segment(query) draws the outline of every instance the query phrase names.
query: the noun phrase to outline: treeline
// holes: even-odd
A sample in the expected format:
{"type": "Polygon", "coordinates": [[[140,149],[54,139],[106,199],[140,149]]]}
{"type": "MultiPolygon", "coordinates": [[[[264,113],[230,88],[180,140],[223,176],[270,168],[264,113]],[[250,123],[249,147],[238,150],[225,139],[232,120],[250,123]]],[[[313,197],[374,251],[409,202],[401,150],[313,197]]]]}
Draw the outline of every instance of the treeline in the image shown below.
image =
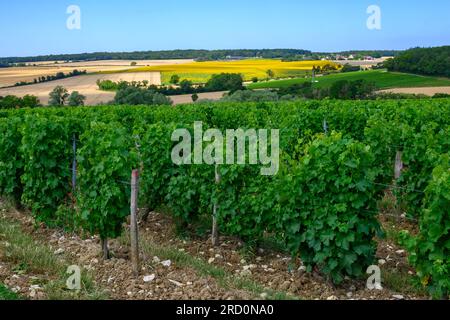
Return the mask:
{"type": "Polygon", "coordinates": [[[87,70],[80,71],[76,69],[75,69],[71,72],[67,73],[67,74],[63,72],[59,72],[54,75],[42,76],[34,79],[33,81],[29,82],[24,81],[18,82],[13,86],[22,86],[26,85],[39,83],[52,81],[82,75],[87,74],[87,70]]]}
{"type": "Polygon", "coordinates": [[[306,82],[301,84],[297,84],[277,90],[241,90],[225,95],[220,101],[233,102],[256,102],[293,101],[301,99],[310,100],[334,99],[339,100],[389,100],[412,99],[432,99],[446,98],[450,97],[448,94],[438,93],[431,97],[423,94],[382,93],[376,93],[377,88],[374,83],[364,80],[356,80],[354,81],[342,80],[334,83],[329,87],[325,88],[314,88],[310,82],[306,82]]]}
{"type": "Polygon", "coordinates": [[[281,96],[288,96],[286,95],[308,99],[320,99],[329,98],[333,99],[354,100],[358,99],[358,100],[371,98],[377,89],[376,85],[372,82],[364,80],[356,80],[352,81],[346,80],[341,80],[333,83],[330,87],[320,88],[314,88],[311,82],[307,82],[300,84],[296,84],[284,88],[280,88],[277,93],[281,96]]]}
{"type": "Polygon", "coordinates": [[[328,98],[332,99],[349,100],[357,100],[370,99],[375,96],[376,87],[374,83],[363,80],[348,81],[347,79],[333,83],[330,87],[324,88],[314,88],[311,82],[307,82],[299,84],[295,84],[287,87],[276,90],[240,90],[233,93],[230,93],[222,98],[222,101],[233,102],[247,102],[282,101],[292,101],[302,99],[315,100],[319,100],[328,98]]]}
{"type": "Polygon", "coordinates": [[[450,46],[441,46],[443,47],[425,48],[416,48],[405,51],[396,57],[385,62],[384,65],[390,71],[395,71],[426,75],[450,77],[450,46]]]}
{"type": "Polygon", "coordinates": [[[26,95],[22,98],[11,95],[9,95],[4,97],[0,95],[0,110],[3,109],[13,109],[28,108],[32,108],[42,106],[39,100],[36,96],[30,95],[26,95]]]}
{"type": "Polygon", "coordinates": [[[97,84],[100,90],[107,91],[120,91],[132,87],[146,89],[165,95],[197,94],[205,92],[224,91],[228,91],[232,92],[244,89],[242,75],[230,73],[223,73],[214,75],[207,81],[205,85],[194,85],[191,81],[184,79],[180,81],[178,76],[173,76],[171,80],[174,85],[166,86],[149,85],[148,80],[140,81],[134,81],[130,82],[124,81],[115,82],[110,80],[98,80],[97,84]]]}
{"type": "Polygon", "coordinates": [[[133,82],[129,83],[124,81],[117,83],[108,80],[105,82],[98,82],[99,88],[110,88],[117,84],[117,91],[113,101],[109,103],[113,105],[172,105],[172,100],[166,95],[192,94],[193,103],[198,100],[198,93],[207,92],[228,91],[231,93],[244,89],[242,76],[239,74],[231,74],[223,73],[221,74],[213,75],[209,81],[205,85],[197,86],[193,86],[192,82],[186,80],[182,80],[177,88],[173,86],[165,87],[160,87],[152,85],[148,86],[143,86],[144,82],[133,82]]]}
{"type": "Polygon", "coordinates": [[[178,50],[156,51],[119,52],[101,52],[74,54],[46,55],[30,57],[10,57],[0,58],[0,64],[6,64],[22,62],[57,61],[75,61],[98,60],[148,60],[180,59],[215,60],[225,59],[228,57],[237,57],[250,58],[254,57],[271,58],[285,58],[298,55],[310,54],[311,52],[307,50],[297,49],[237,49],[235,50],[178,50]]]}

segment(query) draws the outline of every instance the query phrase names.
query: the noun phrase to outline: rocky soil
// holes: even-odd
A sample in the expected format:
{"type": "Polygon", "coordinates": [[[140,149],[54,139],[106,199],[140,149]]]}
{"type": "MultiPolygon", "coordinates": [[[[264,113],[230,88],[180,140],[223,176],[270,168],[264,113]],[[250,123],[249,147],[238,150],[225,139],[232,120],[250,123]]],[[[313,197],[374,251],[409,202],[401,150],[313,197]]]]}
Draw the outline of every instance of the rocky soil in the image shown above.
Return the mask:
{"type": "MultiPolygon", "coordinates": [[[[173,252],[198,258],[203,265],[215,266],[220,270],[225,270],[225,277],[229,281],[223,282],[224,277],[207,275],[201,272],[197,266],[170,260],[165,256],[152,255],[150,250],[142,250],[141,254],[142,268],[139,276],[135,277],[132,273],[128,247],[126,243],[126,237],[116,240],[110,241],[111,259],[104,261],[100,253],[100,240],[96,237],[81,238],[77,235],[36,225],[30,215],[10,209],[6,215],[20,222],[24,231],[32,235],[37,241],[47,244],[56,255],[67,261],[73,262],[89,272],[94,279],[94,284],[103,290],[109,299],[217,299],[221,300],[242,299],[265,299],[269,294],[237,285],[229,285],[236,280],[249,280],[270,291],[285,292],[290,298],[331,300],[350,299],[427,299],[428,297],[406,292],[400,292],[386,286],[381,290],[367,290],[365,280],[345,280],[343,284],[336,287],[316,271],[308,274],[300,260],[293,260],[286,254],[266,249],[255,249],[250,255],[243,250],[243,243],[238,239],[227,237],[221,237],[221,246],[213,247],[208,239],[193,238],[185,241],[176,235],[173,221],[166,215],[158,213],[151,213],[147,221],[140,224],[140,239],[146,248],[169,248],[173,252]]],[[[27,274],[23,272],[17,272],[15,266],[5,261],[0,248],[0,281],[12,290],[29,299],[47,299],[43,284],[55,275],[27,274]]],[[[415,274],[407,262],[406,252],[390,241],[380,240],[377,255],[383,278],[384,269],[390,272],[400,272],[411,277],[415,274]]]]}

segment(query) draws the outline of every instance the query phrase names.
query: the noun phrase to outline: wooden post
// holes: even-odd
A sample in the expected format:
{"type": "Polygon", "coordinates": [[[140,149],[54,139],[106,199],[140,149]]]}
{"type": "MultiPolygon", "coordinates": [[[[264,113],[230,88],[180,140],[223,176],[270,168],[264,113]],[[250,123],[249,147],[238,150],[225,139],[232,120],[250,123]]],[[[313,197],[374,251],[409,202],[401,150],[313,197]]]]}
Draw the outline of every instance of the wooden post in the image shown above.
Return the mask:
{"type": "Polygon", "coordinates": [[[131,178],[131,204],[130,209],[131,213],[130,224],[131,248],[131,256],[133,272],[135,276],[139,276],[139,259],[138,236],[137,212],[138,200],[138,192],[139,174],[139,170],[133,170],[131,178]]]}
{"type": "MultiPolygon", "coordinates": [[[[212,242],[213,246],[218,246],[219,244],[218,226],[217,221],[217,216],[218,204],[216,203],[214,203],[213,210],[213,216],[212,235],[212,242]]],[[[218,168],[218,166],[216,163],[215,170],[215,181],[216,185],[220,183],[220,176],[218,168]]]]}
{"type": "Polygon", "coordinates": [[[76,182],[76,137],[74,133],[73,136],[73,155],[72,172],[72,189],[73,195],[75,194],[76,182]]]}
{"type": "Polygon", "coordinates": [[[325,134],[328,135],[328,125],[326,119],[324,119],[323,122],[323,129],[325,134]]]}
{"type": "Polygon", "coordinates": [[[104,261],[109,259],[109,255],[108,240],[106,237],[105,239],[101,239],[101,244],[103,256],[104,261]]]}
{"type": "Polygon", "coordinates": [[[400,151],[397,151],[396,156],[394,170],[394,174],[395,180],[399,179],[401,175],[401,173],[403,169],[402,154],[404,152],[400,151]]]}

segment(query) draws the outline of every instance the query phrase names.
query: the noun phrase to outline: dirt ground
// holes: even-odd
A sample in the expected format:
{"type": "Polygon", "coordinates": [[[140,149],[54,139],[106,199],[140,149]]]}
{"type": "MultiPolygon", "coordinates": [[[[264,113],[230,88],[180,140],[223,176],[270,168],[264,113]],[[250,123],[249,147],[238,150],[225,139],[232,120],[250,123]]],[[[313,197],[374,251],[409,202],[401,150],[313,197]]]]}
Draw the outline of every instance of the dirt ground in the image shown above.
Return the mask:
{"type": "Polygon", "coordinates": [[[450,86],[448,87],[429,87],[409,88],[398,88],[383,90],[379,91],[382,92],[403,93],[410,94],[422,94],[430,96],[432,96],[437,93],[441,93],[450,94],[450,86]]]}
{"type": "Polygon", "coordinates": [[[37,96],[42,104],[47,104],[49,93],[58,85],[64,86],[69,92],[77,91],[86,96],[86,105],[96,105],[101,103],[105,103],[112,100],[115,94],[114,92],[108,92],[99,90],[97,84],[96,85],[97,80],[107,80],[118,81],[122,80],[131,82],[132,81],[140,81],[147,80],[151,84],[159,85],[161,81],[160,73],[156,72],[149,72],[145,73],[128,73],[84,75],[52,81],[30,85],[7,88],[0,89],[0,96],[13,95],[21,97],[28,94],[37,96]]]}
{"type": "MultiPolygon", "coordinates": [[[[66,67],[80,67],[78,68],[94,66],[100,67],[115,66],[120,66],[129,68],[132,62],[136,62],[136,66],[152,66],[163,65],[182,64],[194,62],[194,59],[169,59],[165,60],[101,60],[91,61],[69,62],[64,62],[58,61],[58,65],[66,67]]],[[[47,62],[28,62],[27,65],[55,65],[55,61],[49,61],[47,62]]]]}
{"type": "MultiPolygon", "coordinates": [[[[365,280],[345,280],[343,284],[336,287],[316,271],[307,274],[300,260],[294,260],[288,255],[269,249],[256,248],[250,253],[244,250],[244,244],[238,239],[230,237],[220,237],[221,246],[213,247],[208,238],[181,238],[175,232],[174,223],[168,215],[152,212],[147,221],[140,223],[141,255],[141,271],[138,277],[133,276],[131,270],[130,253],[124,237],[110,242],[112,258],[105,261],[101,259],[99,250],[100,246],[98,237],[84,238],[57,230],[38,226],[28,214],[11,209],[4,214],[20,223],[24,231],[32,235],[38,241],[49,245],[54,252],[68,257],[93,275],[96,285],[104,290],[109,299],[145,300],[174,299],[213,299],[217,300],[250,299],[265,299],[268,294],[249,290],[251,286],[243,287],[229,284],[250,281],[269,291],[284,292],[289,297],[296,299],[344,300],[399,299],[427,299],[427,297],[407,292],[401,292],[402,288],[396,290],[383,283],[383,290],[367,290],[365,280]],[[228,285],[224,285],[223,277],[201,274],[198,264],[207,265],[225,270],[228,285]],[[177,254],[192,257],[202,262],[196,264],[182,263],[185,259],[173,260],[177,254]]],[[[40,289],[33,286],[37,279],[48,277],[47,275],[17,273],[12,265],[4,260],[0,251],[0,282],[25,297],[32,299],[46,299],[46,294],[40,289]]],[[[405,252],[389,241],[380,241],[377,255],[382,273],[402,272],[411,278],[414,273],[408,265],[405,252]]],[[[383,218],[383,223],[392,222],[383,218]]],[[[402,222],[403,226],[408,223],[402,222]]]]}
{"type": "MultiPolygon", "coordinates": [[[[222,91],[218,92],[212,92],[202,93],[198,94],[199,98],[199,100],[217,100],[221,99],[226,92],[227,91],[222,91]]],[[[170,96],[170,97],[174,104],[175,105],[179,104],[192,103],[192,95],[190,94],[186,94],[188,95],[184,95],[170,96]]]]}
{"type": "MultiPolygon", "coordinates": [[[[99,90],[96,81],[99,80],[107,80],[118,81],[122,80],[127,81],[139,81],[148,80],[150,84],[158,85],[161,81],[160,73],[156,72],[141,72],[139,73],[125,73],[109,74],[85,75],[31,85],[0,89],[0,96],[13,95],[21,97],[28,94],[37,96],[43,105],[47,104],[49,93],[53,90],[55,86],[60,85],[64,86],[69,92],[77,91],[86,96],[86,105],[96,105],[109,102],[114,98],[116,92],[110,92],[99,90]]],[[[168,96],[173,101],[174,105],[186,103],[192,103],[192,94],[182,95],[168,96]]],[[[211,100],[219,100],[225,92],[210,92],[198,94],[200,100],[204,99],[211,100]]]]}

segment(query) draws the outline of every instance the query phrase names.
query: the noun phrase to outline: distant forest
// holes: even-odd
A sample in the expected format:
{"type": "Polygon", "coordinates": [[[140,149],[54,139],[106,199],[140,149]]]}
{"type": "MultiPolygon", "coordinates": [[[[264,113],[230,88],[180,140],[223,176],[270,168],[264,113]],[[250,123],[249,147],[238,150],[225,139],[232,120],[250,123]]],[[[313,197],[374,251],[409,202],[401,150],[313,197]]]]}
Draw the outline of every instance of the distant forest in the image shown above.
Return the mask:
{"type": "MultiPolygon", "coordinates": [[[[250,58],[254,57],[271,58],[292,59],[301,56],[316,56],[311,51],[300,49],[238,49],[234,50],[178,50],[156,51],[117,52],[101,52],[74,54],[47,55],[28,57],[10,57],[0,58],[0,67],[5,67],[11,64],[30,62],[53,61],[75,61],[110,60],[154,60],[177,59],[195,59],[201,61],[220,60],[229,57],[235,57],[250,58]]],[[[359,53],[376,57],[397,55],[398,51],[389,51],[381,50],[379,51],[354,51],[342,52],[341,54],[359,53]]]]}
{"type": "Polygon", "coordinates": [[[418,74],[425,75],[450,77],[450,46],[441,46],[443,47],[425,48],[416,48],[405,51],[396,57],[385,62],[384,65],[390,71],[395,71],[418,74]]]}
{"type": "Polygon", "coordinates": [[[14,57],[0,58],[0,65],[15,63],[49,61],[75,61],[98,60],[154,60],[177,59],[217,60],[224,59],[228,57],[240,57],[249,58],[253,57],[274,58],[284,58],[301,55],[310,54],[310,51],[299,49],[238,49],[236,50],[179,50],[157,51],[118,52],[102,52],[74,54],[47,55],[31,57],[14,57]]]}

